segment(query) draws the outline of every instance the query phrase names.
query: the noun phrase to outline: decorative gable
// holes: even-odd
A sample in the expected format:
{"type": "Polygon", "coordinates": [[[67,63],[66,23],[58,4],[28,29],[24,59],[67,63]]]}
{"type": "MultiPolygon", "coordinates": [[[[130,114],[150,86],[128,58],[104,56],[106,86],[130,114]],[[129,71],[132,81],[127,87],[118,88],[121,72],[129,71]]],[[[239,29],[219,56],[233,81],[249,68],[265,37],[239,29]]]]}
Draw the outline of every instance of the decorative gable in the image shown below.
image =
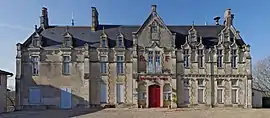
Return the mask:
{"type": "Polygon", "coordinates": [[[108,36],[105,32],[104,28],[103,26],[103,30],[100,36],[100,47],[103,48],[108,48],[108,36]]]}
{"type": "Polygon", "coordinates": [[[65,48],[72,48],[74,43],[72,34],[70,32],[69,34],[68,27],[67,25],[65,33],[63,36],[64,36],[63,45],[61,45],[65,48]]]}
{"type": "Polygon", "coordinates": [[[152,29],[158,31],[159,29],[157,28],[165,28],[169,34],[170,32],[171,36],[172,34],[165,24],[163,20],[161,18],[156,11],[156,5],[152,5],[152,10],[146,21],[145,21],[141,27],[137,30],[136,34],[138,35],[145,29],[149,28],[149,25],[151,29],[152,27],[150,26],[159,26],[157,27],[155,28],[157,29],[152,29]]]}
{"type": "Polygon", "coordinates": [[[119,34],[117,35],[116,46],[116,47],[121,48],[125,47],[124,46],[124,36],[119,30],[119,34]]]}
{"type": "Polygon", "coordinates": [[[197,39],[198,39],[197,35],[197,31],[194,26],[194,23],[188,33],[188,41],[193,45],[197,44],[198,43],[197,39]]]}
{"type": "Polygon", "coordinates": [[[36,24],[35,26],[35,32],[33,36],[32,37],[32,41],[30,47],[40,48],[42,43],[42,36],[38,33],[37,29],[38,31],[37,26],[36,24]]]}

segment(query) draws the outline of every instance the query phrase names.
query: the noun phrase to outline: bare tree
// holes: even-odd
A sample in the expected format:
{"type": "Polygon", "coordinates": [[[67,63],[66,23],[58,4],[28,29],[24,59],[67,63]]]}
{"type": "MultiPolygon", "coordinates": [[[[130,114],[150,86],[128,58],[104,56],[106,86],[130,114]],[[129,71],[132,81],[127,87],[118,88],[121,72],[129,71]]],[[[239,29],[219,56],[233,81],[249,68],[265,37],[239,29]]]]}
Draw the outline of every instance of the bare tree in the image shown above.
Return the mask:
{"type": "Polygon", "coordinates": [[[259,61],[254,65],[253,70],[253,79],[254,77],[253,83],[253,87],[254,87],[261,90],[266,91],[270,91],[270,57],[266,57],[265,59],[259,61]]]}

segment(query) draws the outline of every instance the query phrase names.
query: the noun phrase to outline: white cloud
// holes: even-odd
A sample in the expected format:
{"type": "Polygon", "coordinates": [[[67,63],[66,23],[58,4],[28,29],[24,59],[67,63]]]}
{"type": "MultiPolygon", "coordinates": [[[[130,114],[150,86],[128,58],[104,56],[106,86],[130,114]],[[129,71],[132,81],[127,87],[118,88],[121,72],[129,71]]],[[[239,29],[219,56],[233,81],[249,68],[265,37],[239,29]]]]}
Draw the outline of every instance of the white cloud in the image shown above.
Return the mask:
{"type": "Polygon", "coordinates": [[[6,28],[15,29],[27,31],[32,31],[33,29],[34,28],[30,28],[16,25],[6,24],[0,24],[0,27],[6,28]]]}

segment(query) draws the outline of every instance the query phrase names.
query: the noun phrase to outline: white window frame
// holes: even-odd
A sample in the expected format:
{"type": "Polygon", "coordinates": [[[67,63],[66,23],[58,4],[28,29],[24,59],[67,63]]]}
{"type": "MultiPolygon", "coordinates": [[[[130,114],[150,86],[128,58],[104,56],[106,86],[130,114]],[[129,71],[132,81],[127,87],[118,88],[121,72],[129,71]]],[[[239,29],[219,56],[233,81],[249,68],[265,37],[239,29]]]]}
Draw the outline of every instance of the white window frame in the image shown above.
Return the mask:
{"type": "Polygon", "coordinates": [[[125,56],[123,55],[117,55],[116,58],[116,73],[119,74],[124,74],[125,72],[125,56]],[[122,57],[122,60],[118,60],[118,57],[122,57]],[[117,65],[120,64],[122,65],[117,65]],[[120,67],[119,68],[119,66],[120,66],[120,67]],[[118,70],[119,69],[121,70],[118,70]]]}
{"type": "Polygon", "coordinates": [[[147,54],[147,73],[152,73],[150,74],[157,73],[162,73],[162,62],[163,64],[162,60],[163,62],[162,57],[162,50],[156,49],[148,49],[147,54]],[[158,67],[157,65],[156,56],[158,55],[159,56],[159,60],[160,62],[158,67]],[[150,66],[149,62],[150,63],[149,59],[153,60],[152,61],[152,65],[151,66],[153,67],[150,67],[150,66]],[[158,52],[159,52],[159,54],[155,54],[158,52]],[[151,58],[149,58],[150,56],[151,55],[151,58]],[[151,51],[151,54],[148,54],[150,53],[151,51]]]}
{"type": "Polygon", "coordinates": [[[237,88],[232,88],[231,91],[231,100],[232,104],[237,104],[239,103],[239,99],[238,101],[239,97],[239,89],[237,88]],[[232,91],[235,90],[236,90],[236,94],[235,99],[236,99],[235,103],[233,103],[232,95],[232,91]]]}
{"type": "Polygon", "coordinates": [[[184,105],[185,104],[190,104],[190,90],[191,92],[190,87],[184,87],[183,91],[184,89],[183,95],[184,93],[183,98],[184,105]],[[185,91],[188,90],[188,101],[186,101],[186,96],[185,91]]]}
{"type": "Polygon", "coordinates": [[[231,49],[231,66],[232,68],[237,68],[237,66],[238,64],[237,64],[238,63],[238,55],[237,55],[238,54],[238,50],[233,48],[233,49],[231,49]],[[233,54],[233,51],[236,51],[235,54],[233,54]],[[235,60],[234,59],[235,59],[235,60]],[[234,62],[235,61],[235,62],[234,62]]]}
{"type": "Polygon", "coordinates": [[[101,55],[100,57],[99,55],[100,65],[100,73],[103,74],[107,74],[108,72],[108,56],[106,55],[101,55]],[[105,64],[105,70],[103,70],[103,64],[105,64]],[[102,59],[103,56],[105,59],[104,61],[100,59],[102,59]],[[103,72],[104,71],[106,72],[103,72]]]}
{"type": "MultiPolygon", "coordinates": [[[[123,83],[117,83],[115,87],[116,95],[115,93],[116,98],[115,96],[116,100],[116,103],[120,104],[125,102],[125,84],[123,83]],[[122,93],[119,93],[120,95],[120,99],[119,101],[118,95],[117,91],[118,93],[117,89],[117,86],[120,85],[123,87],[122,90],[123,88],[122,93]]],[[[121,92],[121,90],[119,91],[121,92]]],[[[120,89],[121,89],[121,88],[120,87],[120,89]]]]}
{"type": "Polygon", "coordinates": [[[198,88],[197,97],[197,101],[199,104],[203,104],[205,103],[205,96],[204,98],[205,94],[205,88],[204,87],[200,87],[198,88]],[[203,90],[202,93],[203,91],[202,96],[202,102],[200,103],[199,100],[199,90],[203,90]]]}
{"type": "Polygon", "coordinates": [[[190,66],[190,49],[183,49],[183,62],[184,68],[189,68],[190,66]],[[188,52],[185,52],[186,51],[188,52]]]}
{"type": "Polygon", "coordinates": [[[65,75],[70,75],[70,68],[71,70],[70,66],[71,60],[71,56],[69,55],[63,55],[62,58],[62,74],[65,75]],[[68,64],[68,72],[65,72],[65,68],[64,70],[65,64],[68,64]],[[66,62],[65,57],[68,57],[68,59],[66,62]]]}
{"type": "Polygon", "coordinates": [[[198,61],[198,67],[200,68],[204,68],[204,49],[198,49],[198,53],[197,51],[198,55],[198,59],[197,57],[198,61]],[[203,51],[202,52],[200,55],[199,51],[203,51]]]}
{"type": "Polygon", "coordinates": [[[223,54],[224,50],[222,49],[217,49],[217,68],[222,68],[223,66],[223,54]],[[218,52],[221,51],[221,54],[218,52]]]}
{"type": "Polygon", "coordinates": [[[216,103],[219,104],[224,104],[224,98],[225,100],[224,95],[224,88],[217,88],[216,91],[216,96],[217,94],[216,99],[216,103]],[[218,90],[221,90],[223,92],[221,94],[222,98],[221,103],[219,103],[218,98],[218,90]]]}
{"type": "Polygon", "coordinates": [[[32,74],[33,76],[37,76],[40,74],[40,70],[39,72],[40,68],[39,66],[40,62],[40,56],[38,55],[31,55],[31,60],[32,70],[32,74]],[[33,65],[37,64],[37,69],[36,67],[37,71],[36,73],[34,70],[35,66],[33,65]],[[37,60],[33,60],[36,58],[37,58],[37,60]]]}

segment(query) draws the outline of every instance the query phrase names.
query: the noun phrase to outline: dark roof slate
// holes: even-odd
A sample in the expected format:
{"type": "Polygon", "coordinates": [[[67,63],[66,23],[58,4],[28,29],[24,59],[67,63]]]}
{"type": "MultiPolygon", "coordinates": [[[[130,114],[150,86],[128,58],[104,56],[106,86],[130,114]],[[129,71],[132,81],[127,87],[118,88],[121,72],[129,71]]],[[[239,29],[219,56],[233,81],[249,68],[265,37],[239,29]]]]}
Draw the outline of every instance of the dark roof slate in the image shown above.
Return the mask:
{"type": "MultiPolygon", "coordinates": [[[[109,47],[114,47],[116,43],[117,35],[118,35],[120,31],[124,36],[125,47],[129,48],[133,45],[132,36],[132,32],[136,32],[140,27],[139,25],[135,26],[115,25],[99,25],[96,32],[91,31],[91,27],[89,26],[68,26],[68,32],[72,35],[75,42],[75,46],[78,47],[78,46],[82,46],[86,43],[88,43],[90,47],[98,47],[99,45],[100,36],[103,32],[103,28],[108,37],[109,43],[109,47]]],[[[66,32],[66,26],[50,26],[50,27],[46,29],[39,32],[42,36],[43,47],[55,47],[53,46],[59,47],[61,44],[64,38],[64,36],[63,36],[66,32]]],[[[210,47],[217,43],[218,35],[224,27],[223,25],[208,25],[204,26],[194,26],[198,33],[198,36],[202,36],[203,40],[203,44],[208,45],[208,47],[210,47]]],[[[187,35],[192,26],[167,26],[169,30],[173,33],[176,33],[176,47],[180,48],[180,45],[184,44],[187,35]]],[[[239,44],[244,44],[243,40],[241,39],[236,42],[239,44]]],[[[29,45],[31,41],[27,41],[23,44],[25,45],[29,45]]],[[[31,38],[27,40],[31,40],[31,38]]]]}
{"type": "Polygon", "coordinates": [[[13,74],[9,72],[2,70],[0,70],[0,74],[8,75],[13,76],[13,74]]]}

